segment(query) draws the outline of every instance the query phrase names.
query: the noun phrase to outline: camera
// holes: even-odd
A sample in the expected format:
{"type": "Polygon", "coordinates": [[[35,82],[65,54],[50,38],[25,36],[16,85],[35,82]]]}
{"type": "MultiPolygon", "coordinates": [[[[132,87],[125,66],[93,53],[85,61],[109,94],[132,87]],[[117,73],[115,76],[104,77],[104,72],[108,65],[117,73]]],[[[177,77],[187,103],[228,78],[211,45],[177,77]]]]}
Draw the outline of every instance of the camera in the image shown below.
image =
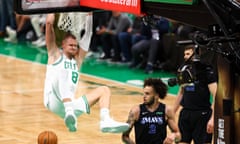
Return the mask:
{"type": "Polygon", "coordinates": [[[172,78],[168,79],[168,84],[171,88],[172,87],[178,84],[179,85],[187,84],[192,83],[194,82],[195,78],[195,76],[193,70],[193,66],[191,64],[187,64],[185,65],[184,65],[178,69],[177,73],[177,77],[176,78],[172,78]]]}
{"type": "Polygon", "coordinates": [[[168,80],[168,84],[171,88],[172,87],[178,84],[178,79],[176,78],[169,78],[168,80]]]}

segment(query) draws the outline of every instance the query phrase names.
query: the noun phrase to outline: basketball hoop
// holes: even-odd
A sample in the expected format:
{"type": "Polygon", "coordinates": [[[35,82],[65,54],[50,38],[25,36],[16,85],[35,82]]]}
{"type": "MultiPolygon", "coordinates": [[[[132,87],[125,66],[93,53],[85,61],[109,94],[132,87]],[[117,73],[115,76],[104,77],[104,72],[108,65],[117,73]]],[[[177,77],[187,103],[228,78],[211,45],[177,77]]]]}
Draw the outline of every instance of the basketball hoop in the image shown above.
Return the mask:
{"type": "Polygon", "coordinates": [[[58,21],[58,25],[59,29],[67,32],[80,33],[81,29],[79,28],[84,28],[84,26],[86,19],[87,13],[69,12],[71,13],[60,13],[59,19],[58,21]]]}
{"type": "Polygon", "coordinates": [[[92,34],[92,15],[91,15],[87,12],[71,12],[67,13],[60,13],[59,19],[57,25],[59,29],[64,31],[67,32],[71,32],[77,39],[81,48],[83,48],[86,52],[89,48],[90,42],[92,34]]]}

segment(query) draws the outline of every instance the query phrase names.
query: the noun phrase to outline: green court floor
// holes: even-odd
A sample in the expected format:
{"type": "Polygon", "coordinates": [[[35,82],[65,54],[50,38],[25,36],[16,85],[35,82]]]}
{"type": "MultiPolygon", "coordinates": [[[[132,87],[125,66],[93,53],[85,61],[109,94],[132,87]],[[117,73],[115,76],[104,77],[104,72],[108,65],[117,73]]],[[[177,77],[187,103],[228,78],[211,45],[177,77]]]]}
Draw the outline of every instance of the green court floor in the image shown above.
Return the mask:
{"type": "MultiPolygon", "coordinates": [[[[112,80],[131,85],[138,87],[142,87],[143,80],[146,78],[151,77],[158,77],[162,79],[163,81],[167,83],[168,78],[175,77],[175,75],[167,72],[161,71],[155,71],[154,73],[150,74],[146,74],[142,71],[144,70],[136,69],[129,69],[127,65],[116,64],[100,61],[97,59],[93,57],[87,57],[83,63],[83,65],[81,71],[82,73],[92,75],[98,77],[112,80]]],[[[47,61],[47,53],[46,48],[37,48],[33,46],[29,43],[19,43],[15,44],[9,43],[4,42],[2,38],[0,38],[0,54],[18,58],[38,63],[45,65],[47,61]]],[[[173,86],[175,87],[169,87],[169,93],[175,95],[177,95],[176,94],[178,90],[178,86],[173,86]]]]}

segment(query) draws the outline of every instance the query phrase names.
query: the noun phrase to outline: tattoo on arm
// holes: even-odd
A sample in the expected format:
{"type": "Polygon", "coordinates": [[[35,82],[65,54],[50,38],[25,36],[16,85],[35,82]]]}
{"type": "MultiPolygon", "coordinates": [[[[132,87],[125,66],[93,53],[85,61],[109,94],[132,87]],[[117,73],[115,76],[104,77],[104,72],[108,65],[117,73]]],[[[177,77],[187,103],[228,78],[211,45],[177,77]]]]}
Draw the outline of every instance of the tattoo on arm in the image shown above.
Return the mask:
{"type": "Polygon", "coordinates": [[[134,113],[132,110],[129,112],[127,123],[128,123],[130,127],[128,131],[124,132],[122,136],[122,141],[126,144],[133,144],[134,143],[130,137],[129,135],[134,125],[135,120],[134,113]]]}
{"type": "Polygon", "coordinates": [[[124,133],[124,135],[129,135],[129,134],[131,131],[133,127],[135,119],[134,121],[134,113],[131,111],[130,110],[128,117],[127,123],[128,123],[130,127],[129,130],[124,133]]]}
{"type": "Polygon", "coordinates": [[[133,124],[135,120],[134,119],[134,114],[131,110],[128,117],[127,123],[132,124],[133,124]]]}

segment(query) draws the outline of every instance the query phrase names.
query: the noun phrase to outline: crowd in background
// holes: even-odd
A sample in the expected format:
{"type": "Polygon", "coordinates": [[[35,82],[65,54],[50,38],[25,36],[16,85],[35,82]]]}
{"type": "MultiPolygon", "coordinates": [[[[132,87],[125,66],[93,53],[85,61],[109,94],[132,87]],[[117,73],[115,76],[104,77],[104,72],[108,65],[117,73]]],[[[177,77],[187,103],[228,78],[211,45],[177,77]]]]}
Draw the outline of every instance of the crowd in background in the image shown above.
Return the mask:
{"type": "MultiPolygon", "coordinates": [[[[114,11],[99,11],[93,13],[93,34],[88,56],[94,56],[98,55],[97,59],[100,61],[106,61],[112,63],[128,65],[129,69],[141,69],[148,74],[153,72],[156,70],[161,70],[175,72],[182,63],[183,61],[183,48],[175,44],[179,40],[183,40],[190,39],[190,34],[197,30],[195,28],[170,19],[159,16],[144,17],[140,15],[125,13],[114,11]]],[[[37,47],[45,48],[46,44],[44,35],[45,29],[45,22],[46,16],[45,14],[25,15],[21,15],[14,12],[13,5],[13,0],[9,0],[7,1],[0,1],[0,38],[4,38],[4,41],[13,43],[24,42],[28,42],[37,47]]]]}
{"type": "Polygon", "coordinates": [[[144,73],[151,73],[155,70],[176,71],[177,68],[182,64],[183,60],[183,47],[176,45],[177,40],[186,40],[190,39],[191,34],[196,31],[196,28],[170,19],[159,16],[153,16],[146,18],[141,15],[136,15],[112,11],[103,11],[94,13],[93,18],[93,36],[92,41],[90,47],[90,53],[92,54],[101,52],[101,55],[98,59],[101,61],[106,61],[114,63],[126,64],[131,69],[135,68],[139,69],[143,69],[144,73]]]}
{"type": "MultiPolygon", "coordinates": [[[[107,61],[112,63],[128,65],[129,69],[142,69],[145,73],[149,74],[154,72],[154,70],[161,70],[173,72],[176,72],[177,68],[184,62],[184,57],[186,54],[184,50],[184,46],[178,46],[176,41],[191,39],[192,34],[197,30],[196,28],[161,16],[154,15],[147,17],[114,11],[99,11],[93,13],[93,34],[88,56],[97,53],[101,55],[96,58],[100,61],[107,61]]],[[[200,73],[203,72],[203,66],[201,66],[200,72],[196,72],[198,78],[196,83],[182,86],[178,95],[178,96],[175,106],[175,113],[181,104],[184,108],[180,115],[180,129],[183,141],[190,141],[193,132],[187,132],[197,126],[194,136],[198,140],[199,136],[197,132],[205,132],[204,126],[207,124],[207,133],[209,134],[213,132],[213,115],[212,110],[214,110],[213,104],[209,101],[211,92],[212,96],[215,97],[217,86],[217,81],[213,72],[209,70],[210,68],[206,66],[206,73],[200,73]],[[199,117],[203,118],[203,115],[206,115],[206,119],[204,116],[205,123],[191,124],[189,127],[189,118],[191,122],[195,119],[198,123],[204,120],[199,121],[199,117]],[[203,95],[205,99],[201,99],[203,95]],[[190,112],[192,116],[188,116],[190,112]]],[[[44,48],[46,47],[45,38],[45,27],[46,15],[44,14],[32,15],[20,15],[14,12],[13,5],[13,0],[4,1],[0,0],[0,36],[5,41],[10,43],[29,42],[34,46],[44,48]]],[[[124,134],[124,140],[128,139],[129,132],[124,134]]],[[[145,94],[152,94],[148,90],[144,90],[145,94]]],[[[211,143],[212,135],[209,135],[208,141],[211,143]]],[[[159,96],[153,93],[153,97],[159,96]]],[[[194,48],[192,48],[192,53],[194,53],[194,48]]],[[[154,99],[158,101],[158,97],[154,99]]],[[[165,88],[165,93],[167,92],[165,88]]]]}

